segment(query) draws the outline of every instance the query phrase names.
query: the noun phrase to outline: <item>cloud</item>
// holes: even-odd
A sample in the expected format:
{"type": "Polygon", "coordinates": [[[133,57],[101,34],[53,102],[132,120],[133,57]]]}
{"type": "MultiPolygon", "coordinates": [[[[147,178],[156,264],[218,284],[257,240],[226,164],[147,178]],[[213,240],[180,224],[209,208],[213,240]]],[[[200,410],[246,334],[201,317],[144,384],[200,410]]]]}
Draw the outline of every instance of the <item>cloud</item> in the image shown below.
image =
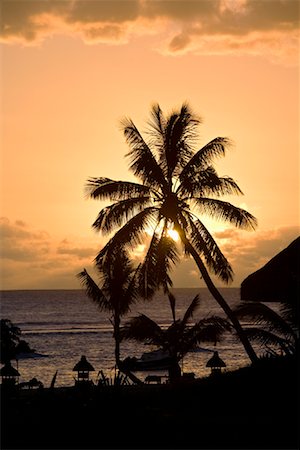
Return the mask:
{"type": "MultiPolygon", "coordinates": [[[[70,238],[57,241],[46,232],[33,229],[22,221],[11,221],[6,218],[0,218],[0,231],[2,239],[0,269],[1,267],[1,289],[57,289],[80,288],[80,284],[75,275],[85,268],[94,276],[93,261],[101,245],[98,241],[76,238],[70,238]]],[[[224,254],[231,264],[235,273],[234,281],[231,286],[239,286],[246,277],[263,266],[274,256],[290,244],[300,233],[299,226],[294,226],[248,233],[244,231],[233,229],[227,229],[214,233],[215,238],[224,254]]],[[[172,272],[174,287],[205,287],[204,283],[192,258],[184,257],[172,272]]],[[[130,255],[136,264],[143,258],[147,246],[141,245],[130,255]]],[[[224,286],[218,279],[212,277],[217,286],[224,286]]]]}
{"type": "Polygon", "coordinates": [[[23,289],[54,288],[79,288],[80,286],[76,279],[76,274],[85,267],[89,268],[91,266],[99,248],[99,242],[89,242],[90,246],[87,246],[85,242],[81,243],[81,239],[65,240],[58,242],[45,231],[34,230],[28,225],[22,221],[18,220],[14,222],[6,218],[0,218],[0,232],[2,237],[0,261],[1,277],[1,285],[2,289],[23,289]],[[57,284],[53,283],[55,279],[57,284]],[[76,242],[75,246],[73,240],[76,242]]]}
{"type": "Polygon", "coordinates": [[[12,223],[6,218],[2,217],[0,220],[0,233],[2,238],[1,249],[1,258],[5,260],[22,261],[24,262],[42,258],[49,252],[49,234],[43,231],[31,231],[23,221],[17,221],[12,223]]]}
{"type": "Polygon", "coordinates": [[[80,35],[86,43],[127,43],[132,37],[142,34],[156,34],[165,46],[159,50],[174,54],[188,52],[194,52],[200,54],[239,54],[262,55],[294,62],[298,59],[299,41],[299,9],[298,0],[173,0],[86,0],[42,1],[2,0],[2,19],[1,36],[3,41],[8,42],[36,43],[57,32],[69,35],[80,35]]]}
{"type": "Polygon", "coordinates": [[[249,234],[245,232],[233,229],[215,233],[215,237],[222,251],[232,265],[234,271],[237,275],[234,280],[234,284],[240,285],[241,281],[247,276],[263,266],[273,257],[285,248],[296,238],[300,235],[300,230],[299,226],[291,226],[257,232],[249,234]]]}
{"type": "Polygon", "coordinates": [[[92,0],[84,0],[72,2],[72,6],[69,10],[69,13],[67,19],[69,23],[87,23],[87,24],[99,22],[114,23],[122,23],[130,21],[135,21],[139,16],[141,3],[137,0],[102,0],[98,1],[92,0]]]}
{"type": "Polygon", "coordinates": [[[72,255],[76,256],[80,259],[91,258],[91,259],[95,257],[95,248],[88,248],[90,247],[84,248],[86,247],[81,248],[77,247],[71,247],[73,246],[63,244],[57,248],[57,253],[63,255],[72,255]]]}
{"type": "MultiPolygon", "coordinates": [[[[250,233],[234,229],[228,229],[214,233],[214,237],[223,253],[231,264],[234,272],[234,280],[230,286],[235,287],[239,287],[242,281],[249,275],[265,265],[268,261],[291,243],[295,239],[300,235],[300,230],[299,226],[293,226],[250,233]]],[[[172,273],[172,278],[174,282],[174,287],[205,287],[204,282],[200,276],[198,268],[192,258],[184,258],[172,273]]],[[[218,278],[210,274],[216,286],[223,287],[227,287],[218,278]]]]}

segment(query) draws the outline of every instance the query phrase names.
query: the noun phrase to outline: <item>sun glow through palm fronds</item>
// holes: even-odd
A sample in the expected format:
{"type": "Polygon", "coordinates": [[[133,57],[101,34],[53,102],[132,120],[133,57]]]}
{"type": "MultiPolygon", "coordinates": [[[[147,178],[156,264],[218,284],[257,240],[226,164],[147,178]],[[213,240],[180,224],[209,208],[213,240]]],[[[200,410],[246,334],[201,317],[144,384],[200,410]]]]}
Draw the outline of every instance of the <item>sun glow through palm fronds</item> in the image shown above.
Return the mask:
{"type": "Polygon", "coordinates": [[[173,229],[168,229],[167,231],[167,235],[176,242],[179,240],[179,235],[177,231],[173,229]]]}
{"type": "Polygon", "coordinates": [[[140,183],[117,181],[106,178],[91,178],[86,189],[91,198],[111,201],[110,205],[101,210],[93,226],[104,234],[117,230],[96,258],[97,263],[102,266],[117,245],[133,251],[136,246],[144,244],[145,236],[149,236],[149,245],[141,270],[141,282],[145,297],[150,298],[157,289],[163,288],[166,293],[172,285],[170,272],[175,264],[179,262],[180,250],[194,258],[200,273],[211,293],[232,322],[252,362],[256,362],[257,357],[232,310],[213,283],[208,272],[209,270],[226,284],[233,280],[233,270],[211,233],[202,221],[202,217],[215,220],[241,229],[254,230],[257,224],[256,218],[247,211],[219,198],[228,194],[243,195],[242,191],[233,179],[227,176],[219,176],[213,165],[215,158],[226,155],[226,151],[231,145],[231,141],[225,137],[217,137],[200,149],[195,149],[195,141],[201,121],[192,111],[188,104],[184,103],[182,107],[165,116],[158,104],[152,107],[150,127],[150,139],[145,140],[131,119],[123,119],[122,124],[125,139],[129,147],[126,157],[129,162],[129,169],[139,179],[140,183]]]}
{"type": "MultiPolygon", "coordinates": [[[[178,232],[174,229],[174,225],[172,223],[168,223],[167,226],[166,235],[174,241],[177,242],[179,241],[179,236],[178,232]]],[[[153,233],[157,233],[159,236],[162,232],[163,230],[163,223],[161,223],[157,226],[155,227],[150,226],[145,229],[145,231],[146,235],[151,236],[153,236],[153,233]]]]}

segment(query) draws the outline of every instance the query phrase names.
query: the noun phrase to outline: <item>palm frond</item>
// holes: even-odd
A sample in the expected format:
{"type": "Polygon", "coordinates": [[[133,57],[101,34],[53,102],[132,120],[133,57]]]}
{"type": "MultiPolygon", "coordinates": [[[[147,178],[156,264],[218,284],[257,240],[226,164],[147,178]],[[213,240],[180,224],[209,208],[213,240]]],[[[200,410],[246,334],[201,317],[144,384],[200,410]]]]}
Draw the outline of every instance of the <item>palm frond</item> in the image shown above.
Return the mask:
{"type": "Polygon", "coordinates": [[[126,291],[125,289],[122,305],[124,306],[121,310],[122,315],[130,311],[130,306],[135,303],[138,300],[139,296],[139,291],[137,283],[139,273],[140,269],[140,264],[134,271],[131,275],[131,276],[127,278],[127,282],[126,291]]]}
{"type": "Polygon", "coordinates": [[[132,120],[125,118],[122,123],[125,138],[131,149],[126,155],[130,160],[130,170],[139,178],[140,178],[145,185],[154,187],[163,190],[167,189],[167,184],[162,171],[151,150],[142,137],[132,120]]]}
{"type": "Polygon", "coordinates": [[[207,229],[199,219],[195,218],[189,213],[185,211],[184,213],[186,216],[189,226],[187,232],[192,245],[204,258],[209,269],[223,281],[227,283],[233,280],[233,272],[232,267],[207,229]]]}
{"type": "Polygon", "coordinates": [[[96,258],[96,262],[99,268],[103,267],[105,263],[105,260],[109,255],[117,247],[128,247],[133,248],[138,245],[143,243],[145,236],[145,228],[151,225],[151,222],[155,220],[158,214],[157,208],[153,207],[148,207],[136,215],[131,219],[119,230],[115,234],[98,254],[96,258]]]}
{"type": "Polygon", "coordinates": [[[137,297],[137,293],[134,289],[136,284],[133,281],[132,289],[128,291],[128,287],[134,278],[135,269],[124,247],[118,246],[113,249],[106,258],[105,264],[100,271],[103,281],[102,288],[113,307],[113,309],[117,316],[122,315],[129,311],[131,304],[135,302],[137,297]]]}
{"type": "Polygon", "coordinates": [[[178,249],[175,241],[170,237],[163,234],[158,244],[157,248],[156,267],[157,273],[158,287],[163,287],[165,293],[169,292],[168,291],[169,287],[173,285],[172,281],[169,275],[174,265],[175,266],[179,259],[178,249]]]}
{"type": "Polygon", "coordinates": [[[155,291],[162,287],[165,293],[168,293],[169,289],[172,285],[172,281],[170,277],[170,273],[174,265],[178,262],[179,256],[176,244],[170,237],[166,236],[163,229],[159,234],[155,232],[152,238],[145,258],[140,271],[140,285],[144,298],[151,298],[155,291]]]}
{"type": "Polygon", "coordinates": [[[176,314],[175,310],[176,300],[175,296],[170,292],[168,294],[169,302],[172,314],[173,322],[177,321],[176,320],[176,314]]]}
{"type": "Polygon", "coordinates": [[[292,304],[288,303],[280,303],[280,314],[283,319],[291,325],[291,327],[295,330],[299,330],[299,311],[297,303],[296,302],[292,304]]]}
{"type": "Polygon", "coordinates": [[[157,248],[159,238],[158,233],[154,232],[151,239],[146,255],[142,264],[139,271],[139,281],[140,293],[142,297],[148,300],[152,298],[157,289],[157,279],[156,275],[157,273],[155,269],[157,248]]]}
{"type": "Polygon", "coordinates": [[[162,111],[159,104],[155,103],[157,104],[153,104],[150,112],[151,114],[151,118],[148,124],[150,126],[149,133],[151,137],[152,135],[152,140],[153,144],[160,154],[164,146],[165,142],[165,131],[166,121],[162,111]]]}
{"type": "Polygon", "coordinates": [[[204,342],[212,342],[217,343],[225,332],[231,331],[232,327],[230,323],[225,319],[218,316],[210,316],[210,317],[199,320],[194,326],[195,340],[196,338],[197,343],[204,342]]]}
{"type": "Polygon", "coordinates": [[[100,211],[95,221],[92,226],[97,230],[102,232],[103,235],[111,233],[114,229],[120,227],[124,224],[136,214],[144,210],[144,208],[152,203],[151,198],[147,196],[148,197],[135,197],[128,199],[120,201],[104,208],[100,211]]]}
{"type": "Polygon", "coordinates": [[[112,311],[112,306],[109,300],[104,293],[95,282],[85,269],[77,275],[81,283],[85,288],[87,296],[94,302],[95,302],[101,311],[112,311]]]}
{"type": "Polygon", "coordinates": [[[221,340],[225,332],[231,331],[231,325],[227,320],[217,316],[211,316],[211,317],[200,320],[191,327],[185,327],[183,337],[181,341],[180,348],[180,356],[183,357],[186,353],[194,348],[199,344],[203,342],[211,342],[215,344],[221,340]]]}
{"type": "Polygon", "coordinates": [[[227,148],[231,145],[231,141],[227,138],[221,137],[217,137],[211,141],[195,153],[186,165],[180,174],[180,180],[183,184],[188,178],[194,177],[196,173],[200,168],[204,169],[209,166],[212,160],[217,157],[224,156],[227,148]]]}
{"type": "Polygon", "coordinates": [[[167,168],[168,174],[168,179],[171,180],[172,176],[177,174],[186,165],[193,155],[193,151],[191,145],[196,137],[196,130],[201,120],[193,114],[188,104],[184,103],[179,111],[175,111],[168,117],[165,128],[165,139],[164,158],[161,158],[167,168]]]}
{"type": "Polygon", "coordinates": [[[200,298],[199,294],[197,294],[187,309],[182,320],[182,326],[185,327],[188,322],[193,316],[193,315],[200,304],[200,298]]]}
{"type": "Polygon", "coordinates": [[[216,171],[212,166],[209,166],[203,170],[199,170],[195,172],[194,176],[190,177],[184,178],[177,189],[177,193],[184,197],[204,196],[215,195],[213,196],[230,195],[232,194],[237,195],[241,195],[243,194],[241,190],[237,184],[232,178],[228,177],[219,177],[216,171]]]}
{"type": "Polygon", "coordinates": [[[296,340],[296,336],[293,329],[289,323],[285,320],[271,308],[263,303],[259,302],[243,302],[238,305],[234,311],[237,317],[242,318],[247,318],[251,320],[254,324],[259,325],[263,325],[271,332],[276,331],[274,332],[280,333],[284,336],[291,336],[296,340]]]}
{"type": "Polygon", "coordinates": [[[254,216],[243,209],[235,206],[228,202],[226,202],[216,199],[207,198],[201,197],[203,198],[194,197],[194,201],[200,213],[202,213],[217,220],[221,220],[233,224],[237,227],[241,229],[255,229],[257,225],[257,220],[254,216]]]}
{"type": "Polygon", "coordinates": [[[133,197],[140,196],[144,197],[150,195],[151,191],[149,187],[136,183],[132,182],[120,181],[115,181],[108,178],[90,178],[87,182],[85,189],[86,195],[91,198],[101,200],[106,200],[117,201],[127,199],[133,197]]]}
{"type": "Polygon", "coordinates": [[[270,331],[259,328],[252,327],[244,330],[248,338],[266,347],[270,346],[280,348],[284,353],[289,354],[294,353],[295,349],[293,345],[286,339],[281,337],[270,331]]]}
{"type": "Polygon", "coordinates": [[[132,340],[149,343],[157,345],[161,345],[163,341],[163,331],[159,325],[154,321],[145,315],[141,314],[133,318],[124,325],[121,329],[121,333],[122,339],[132,340]]]}

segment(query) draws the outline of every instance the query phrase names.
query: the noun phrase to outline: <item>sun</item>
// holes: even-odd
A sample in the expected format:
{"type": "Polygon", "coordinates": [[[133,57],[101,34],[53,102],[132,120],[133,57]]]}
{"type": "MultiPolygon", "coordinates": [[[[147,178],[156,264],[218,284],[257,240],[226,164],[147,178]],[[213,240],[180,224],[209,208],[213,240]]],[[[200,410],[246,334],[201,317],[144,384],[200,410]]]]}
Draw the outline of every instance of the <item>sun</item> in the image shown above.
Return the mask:
{"type": "Polygon", "coordinates": [[[176,242],[179,240],[179,235],[177,231],[173,229],[168,229],[167,231],[167,235],[171,238],[176,242]]]}
{"type": "MultiPolygon", "coordinates": [[[[166,233],[168,237],[169,237],[176,242],[179,241],[179,235],[177,231],[174,228],[173,229],[171,224],[168,224],[168,227],[166,233]]],[[[162,227],[161,225],[155,228],[157,229],[154,231],[155,230],[151,227],[147,227],[145,231],[148,236],[152,237],[153,233],[156,232],[160,233],[162,231],[162,227]]]]}

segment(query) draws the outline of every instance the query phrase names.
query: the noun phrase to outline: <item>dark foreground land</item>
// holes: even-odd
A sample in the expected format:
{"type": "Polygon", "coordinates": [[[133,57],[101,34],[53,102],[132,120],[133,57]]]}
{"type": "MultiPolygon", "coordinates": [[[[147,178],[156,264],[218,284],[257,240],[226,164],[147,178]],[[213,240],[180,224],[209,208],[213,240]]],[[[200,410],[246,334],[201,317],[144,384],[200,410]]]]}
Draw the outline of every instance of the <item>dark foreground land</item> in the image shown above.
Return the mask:
{"type": "Polygon", "coordinates": [[[280,363],[269,361],[258,368],[247,368],[223,375],[218,379],[209,378],[175,386],[167,385],[128,386],[97,388],[86,392],[73,388],[49,389],[21,392],[17,395],[7,396],[3,391],[1,403],[2,409],[1,421],[2,449],[113,449],[189,449],[299,449],[298,416],[298,372],[295,361],[284,360],[280,363]]]}

